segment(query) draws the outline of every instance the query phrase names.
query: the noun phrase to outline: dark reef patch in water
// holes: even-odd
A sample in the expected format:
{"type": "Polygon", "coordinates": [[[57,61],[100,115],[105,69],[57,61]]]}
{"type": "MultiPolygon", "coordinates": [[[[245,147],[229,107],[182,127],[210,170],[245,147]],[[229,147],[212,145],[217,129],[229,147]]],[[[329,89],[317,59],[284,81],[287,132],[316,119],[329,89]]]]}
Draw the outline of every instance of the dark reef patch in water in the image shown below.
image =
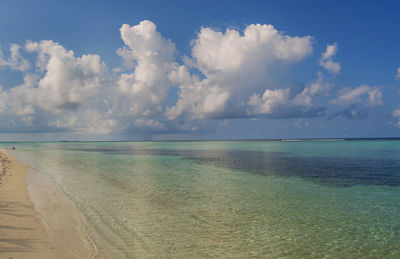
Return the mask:
{"type": "Polygon", "coordinates": [[[182,150],[150,149],[131,147],[105,147],[81,148],[78,146],[68,148],[71,150],[89,152],[100,152],[110,154],[141,155],[160,156],[174,156],[204,164],[262,175],[297,177],[326,185],[342,186],[342,187],[358,185],[373,185],[400,186],[400,160],[396,159],[340,157],[296,157],[286,152],[241,151],[239,150],[182,150]]]}

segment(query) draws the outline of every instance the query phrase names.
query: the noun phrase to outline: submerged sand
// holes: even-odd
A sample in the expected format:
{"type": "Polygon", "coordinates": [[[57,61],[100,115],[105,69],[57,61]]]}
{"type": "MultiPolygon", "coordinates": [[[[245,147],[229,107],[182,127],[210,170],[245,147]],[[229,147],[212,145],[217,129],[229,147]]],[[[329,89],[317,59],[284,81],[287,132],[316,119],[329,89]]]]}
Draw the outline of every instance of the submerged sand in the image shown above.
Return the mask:
{"type": "Polygon", "coordinates": [[[46,233],[28,196],[26,181],[26,175],[28,171],[27,167],[17,162],[14,157],[0,150],[0,258],[58,258],[55,248],[49,243],[46,233]]]}

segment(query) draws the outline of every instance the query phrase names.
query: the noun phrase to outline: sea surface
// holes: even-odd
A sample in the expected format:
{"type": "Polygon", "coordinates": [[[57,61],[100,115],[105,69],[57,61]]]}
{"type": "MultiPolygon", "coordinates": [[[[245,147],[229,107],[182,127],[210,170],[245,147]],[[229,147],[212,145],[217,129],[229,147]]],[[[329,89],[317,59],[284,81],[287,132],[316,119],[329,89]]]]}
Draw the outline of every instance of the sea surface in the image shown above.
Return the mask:
{"type": "Polygon", "coordinates": [[[82,218],[86,230],[95,244],[97,257],[134,258],[371,258],[400,258],[400,140],[348,140],[340,141],[220,141],[142,142],[69,142],[47,143],[0,143],[1,148],[15,146],[17,151],[11,151],[19,160],[32,168],[29,174],[46,179],[58,193],[62,194],[82,218]]]}

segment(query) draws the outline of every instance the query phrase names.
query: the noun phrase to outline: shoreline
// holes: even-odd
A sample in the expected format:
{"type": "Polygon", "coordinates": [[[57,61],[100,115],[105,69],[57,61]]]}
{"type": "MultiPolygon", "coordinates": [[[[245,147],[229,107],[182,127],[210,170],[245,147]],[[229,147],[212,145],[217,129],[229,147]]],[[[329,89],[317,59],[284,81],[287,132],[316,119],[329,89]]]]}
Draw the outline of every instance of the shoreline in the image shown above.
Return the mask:
{"type": "Polygon", "coordinates": [[[86,230],[86,222],[62,193],[52,186],[48,179],[19,161],[10,153],[0,149],[0,258],[41,258],[45,259],[54,258],[98,258],[97,248],[94,242],[86,230]]]}
{"type": "Polygon", "coordinates": [[[16,158],[0,149],[0,182],[0,257],[5,258],[60,258],[55,248],[48,239],[47,234],[37,215],[37,213],[28,195],[26,178],[28,171],[28,167],[16,161],[16,158]]]}
{"type": "Polygon", "coordinates": [[[26,179],[27,183],[28,195],[33,202],[34,208],[46,232],[51,243],[57,250],[61,258],[88,258],[92,259],[98,257],[97,247],[88,232],[85,219],[63,193],[50,183],[49,179],[47,179],[37,171],[29,169],[26,179]]]}

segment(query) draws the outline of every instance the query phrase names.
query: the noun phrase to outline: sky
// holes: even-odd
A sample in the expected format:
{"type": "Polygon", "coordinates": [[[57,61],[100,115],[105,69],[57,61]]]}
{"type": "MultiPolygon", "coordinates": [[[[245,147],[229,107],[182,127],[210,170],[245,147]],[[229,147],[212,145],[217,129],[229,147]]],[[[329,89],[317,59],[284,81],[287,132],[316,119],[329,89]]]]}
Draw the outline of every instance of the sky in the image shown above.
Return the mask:
{"type": "Polygon", "coordinates": [[[240,139],[400,137],[400,36],[399,1],[154,1],[50,1],[2,0],[0,4],[0,141],[85,140],[163,140],[186,139],[240,139]]]}

